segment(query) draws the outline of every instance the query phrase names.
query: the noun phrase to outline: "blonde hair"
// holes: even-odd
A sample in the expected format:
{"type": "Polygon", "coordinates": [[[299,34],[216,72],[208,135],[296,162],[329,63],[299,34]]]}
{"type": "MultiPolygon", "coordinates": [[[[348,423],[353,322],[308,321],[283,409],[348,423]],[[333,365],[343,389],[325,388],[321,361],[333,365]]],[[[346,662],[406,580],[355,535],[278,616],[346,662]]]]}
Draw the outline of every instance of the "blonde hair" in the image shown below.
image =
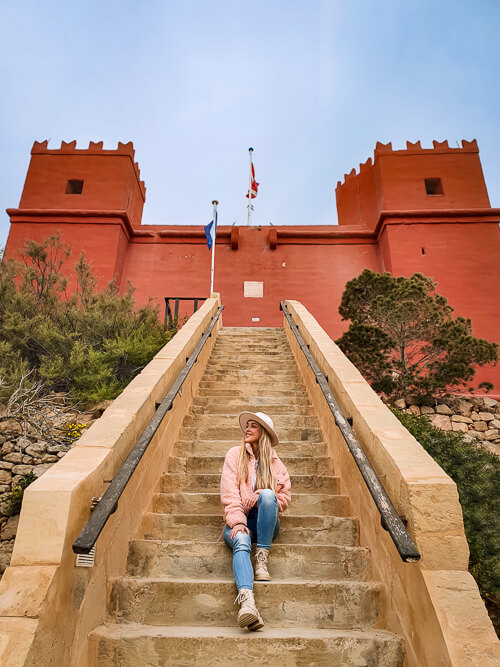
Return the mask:
{"type": "MultiPolygon", "coordinates": [[[[276,491],[276,478],[272,462],[273,458],[271,444],[271,439],[266,429],[260,425],[259,450],[259,464],[257,468],[256,481],[255,489],[271,489],[276,491]]],[[[249,466],[248,466],[250,455],[246,448],[245,442],[243,442],[239,453],[237,473],[237,477],[238,485],[247,481],[249,473],[249,466]]]]}

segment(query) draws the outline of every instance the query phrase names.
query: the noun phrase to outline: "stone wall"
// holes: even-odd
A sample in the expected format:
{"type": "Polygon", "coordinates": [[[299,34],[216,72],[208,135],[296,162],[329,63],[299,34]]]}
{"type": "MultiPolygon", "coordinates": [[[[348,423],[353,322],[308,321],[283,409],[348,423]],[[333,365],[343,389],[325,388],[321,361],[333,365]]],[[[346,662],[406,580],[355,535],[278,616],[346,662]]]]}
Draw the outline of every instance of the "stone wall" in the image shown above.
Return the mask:
{"type": "Polygon", "coordinates": [[[137,535],[144,513],[150,509],[152,493],[156,487],[171,455],[216,340],[219,323],[215,327],[183,384],[182,389],[156,432],[123,493],[117,508],[99,536],[96,559],[92,568],[75,567],[75,556],[71,547],[89,516],[91,499],[103,494],[155,412],[156,403],[164,398],[206,330],[220,305],[220,295],[213,294],[146,366],[64,456],[26,489],[11,562],[0,582],[0,665],[86,665],[92,662],[88,641],[89,632],[104,622],[107,614],[106,592],[112,580],[125,574],[129,541],[137,535]]]}
{"type": "MultiPolygon", "coordinates": [[[[42,439],[33,434],[22,434],[20,425],[15,420],[8,420],[0,423],[0,576],[4,572],[10,562],[19,519],[19,515],[9,516],[9,496],[23,478],[31,473],[37,478],[63,457],[73,446],[78,439],[60,431],[54,432],[52,438],[42,439]]],[[[74,423],[84,426],[78,432],[88,429],[102,414],[111,401],[105,401],[83,414],[68,411],[66,420],[68,433],[74,432],[69,426],[74,423]]]]}
{"type": "Polygon", "coordinates": [[[427,415],[435,427],[449,431],[462,432],[471,442],[475,441],[488,451],[500,456],[500,401],[487,397],[469,397],[451,396],[437,400],[435,406],[409,404],[402,399],[395,402],[395,406],[405,412],[417,415],[427,415]]]}
{"type": "Polygon", "coordinates": [[[403,636],[406,643],[406,666],[411,667],[425,665],[498,665],[498,641],[475,582],[468,570],[468,550],[456,485],[383,403],[357,370],[303,305],[296,301],[286,301],[293,320],[320,369],[328,378],[328,382],[345,415],[352,417],[354,432],[397,510],[407,518],[409,532],[422,556],[419,563],[403,563],[388,533],[381,527],[380,514],[325,400],[317,382],[286,320],[285,329],[302,377],[324,433],[328,452],[342,481],[342,490],[349,496],[350,516],[360,516],[360,544],[371,550],[371,579],[382,582],[384,594],[380,620],[381,626],[403,636]]]}

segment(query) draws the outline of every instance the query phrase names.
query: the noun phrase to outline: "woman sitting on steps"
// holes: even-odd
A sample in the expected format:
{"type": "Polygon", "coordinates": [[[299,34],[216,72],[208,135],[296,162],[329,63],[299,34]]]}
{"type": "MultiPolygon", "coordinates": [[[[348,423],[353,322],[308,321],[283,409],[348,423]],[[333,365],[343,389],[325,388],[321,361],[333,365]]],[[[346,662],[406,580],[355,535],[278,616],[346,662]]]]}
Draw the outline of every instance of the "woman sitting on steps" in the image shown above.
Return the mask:
{"type": "Polygon", "coordinates": [[[241,446],[232,447],[226,454],[221,480],[221,497],[226,525],[223,533],[225,542],[233,549],[233,571],[238,591],[236,602],[241,603],[237,621],[240,627],[255,630],[262,628],[264,624],[255,604],[253,593],[253,581],[271,581],[267,566],[271,543],[279,533],[279,518],[290,502],[290,479],[286,468],[271,446],[279,444],[272,419],[264,413],[242,412],[239,417],[239,422],[244,435],[244,440],[241,446]],[[255,578],[250,559],[251,542],[256,542],[255,567],[255,578]]]}

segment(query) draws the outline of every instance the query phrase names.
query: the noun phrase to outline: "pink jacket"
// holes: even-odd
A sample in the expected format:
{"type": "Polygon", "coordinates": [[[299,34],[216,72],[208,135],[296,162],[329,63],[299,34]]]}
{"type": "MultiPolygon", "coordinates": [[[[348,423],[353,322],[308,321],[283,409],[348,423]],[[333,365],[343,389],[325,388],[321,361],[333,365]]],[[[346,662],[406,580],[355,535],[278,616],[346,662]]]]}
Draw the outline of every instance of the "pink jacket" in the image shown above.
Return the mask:
{"type": "MultiPolygon", "coordinates": [[[[243,507],[243,501],[253,494],[252,484],[256,461],[251,446],[247,443],[246,448],[250,455],[249,460],[249,474],[246,482],[237,483],[237,469],[240,446],[235,446],[228,450],[225,459],[221,479],[220,490],[225,522],[231,528],[237,524],[247,524],[247,517],[243,507]]],[[[273,449],[273,466],[277,481],[277,489],[276,493],[280,517],[286,509],[291,499],[290,489],[291,487],[290,478],[286,468],[273,449]]]]}

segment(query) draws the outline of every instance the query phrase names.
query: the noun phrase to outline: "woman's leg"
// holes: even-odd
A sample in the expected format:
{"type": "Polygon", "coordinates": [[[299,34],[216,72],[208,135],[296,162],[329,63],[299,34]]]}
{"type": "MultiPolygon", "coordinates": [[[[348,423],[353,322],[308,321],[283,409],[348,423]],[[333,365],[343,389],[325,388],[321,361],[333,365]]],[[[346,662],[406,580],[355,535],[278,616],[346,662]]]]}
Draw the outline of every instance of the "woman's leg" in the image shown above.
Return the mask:
{"type": "Polygon", "coordinates": [[[257,549],[264,549],[269,551],[271,546],[271,542],[275,539],[279,532],[278,505],[276,495],[274,491],[270,489],[262,489],[259,494],[257,509],[257,549]]]}
{"type": "Polygon", "coordinates": [[[237,533],[234,538],[230,539],[231,528],[226,525],[224,532],[224,539],[226,543],[233,551],[233,573],[238,591],[242,589],[246,589],[253,590],[253,570],[250,559],[251,539],[249,535],[242,531],[237,533]]]}
{"type": "Polygon", "coordinates": [[[240,603],[240,609],[238,615],[238,623],[240,627],[254,631],[263,627],[264,623],[256,607],[253,592],[253,570],[250,559],[251,537],[244,532],[239,532],[231,539],[230,534],[232,529],[226,525],[224,532],[224,541],[233,549],[233,573],[238,591],[238,595],[234,603],[240,603]]]}

